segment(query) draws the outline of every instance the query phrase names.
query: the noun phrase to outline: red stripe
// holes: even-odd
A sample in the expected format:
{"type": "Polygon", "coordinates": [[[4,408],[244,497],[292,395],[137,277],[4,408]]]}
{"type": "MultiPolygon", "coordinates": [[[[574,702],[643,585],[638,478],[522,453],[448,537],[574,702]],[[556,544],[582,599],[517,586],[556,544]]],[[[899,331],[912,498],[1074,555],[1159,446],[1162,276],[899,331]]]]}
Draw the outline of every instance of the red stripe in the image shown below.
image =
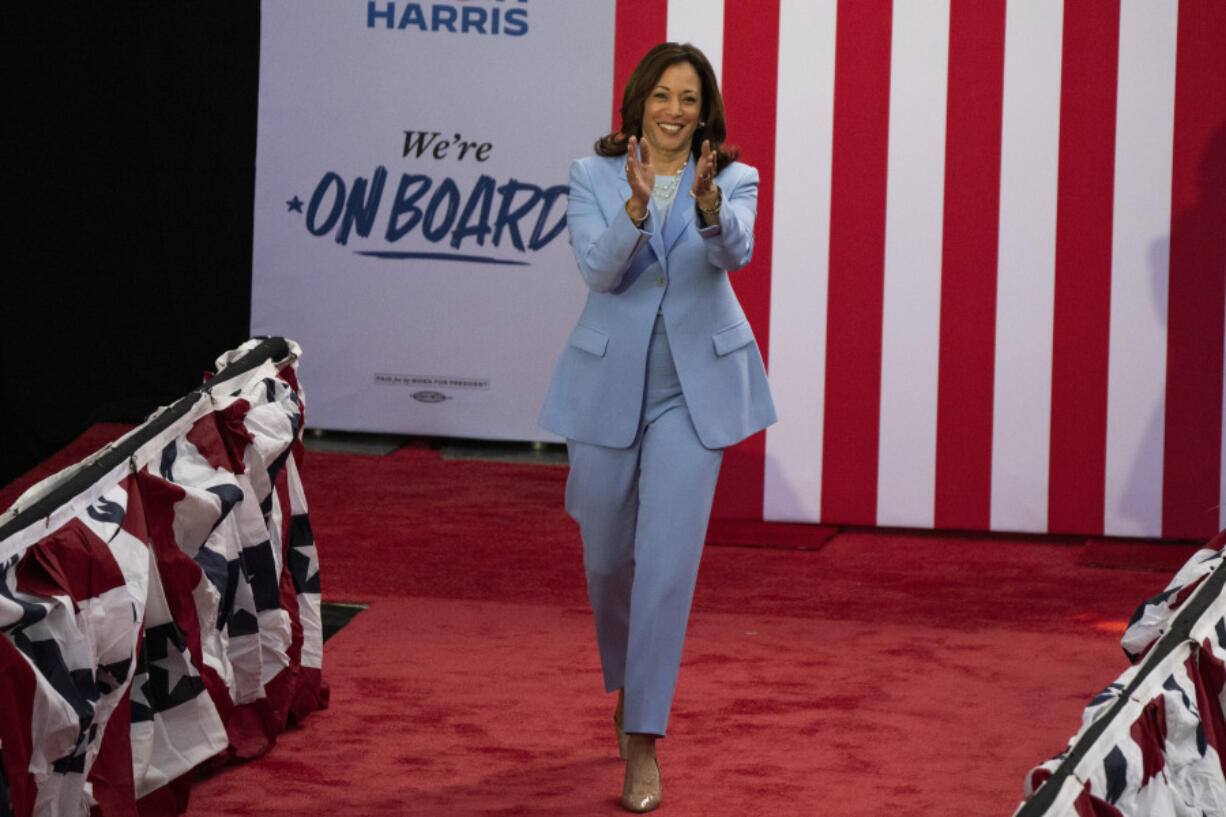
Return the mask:
{"type": "Polygon", "coordinates": [[[0,721],[0,741],[3,747],[2,760],[4,773],[7,780],[12,813],[18,817],[31,817],[37,794],[37,783],[28,768],[35,749],[31,726],[44,726],[34,722],[34,706],[37,693],[37,681],[34,670],[27,659],[7,637],[0,637],[0,711],[7,713],[0,721]]]}
{"type": "Polygon", "coordinates": [[[139,814],[136,802],[132,752],[131,689],[129,685],[106,721],[96,757],[87,777],[93,787],[92,796],[97,802],[97,809],[91,809],[91,813],[110,815],[139,814]]]}
{"type": "Polygon", "coordinates": [[[650,49],[666,39],[667,25],[667,0],[618,0],[615,13],[613,94],[612,107],[612,129],[617,130],[621,127],[620,107],[624,88],[636,65],[650,49]]]}
{"type": "Polygon", "coordinates": [[[1066,2],[1064,13],[1054,295],[1048,517],[1048,531],[1102,534],[1104,524],[1107,406],[1116,108],[1120,13],[1118,0],[1103,2],[1066,2]]]}
{"type": "Polygon", "coordinates": [[[1172,183],[1172,210],[1169,285],[1162,536],[1178,538],[1206,538],[1218,531],[1221,496],[1221,461],[1224,305],[1226,298],[1226,41],[1226,5],[1219,0],[1182,0],[1179,5],[1176,68],[1172,183]]]}
{"type": "Polygon", "coordinates": [[[822,521],[852,524],[875,524],[876,513],[888,139],[892,0],[839,0],[837,16],[832,143],[831,207],[823,448],[822,521]]]}
{"type": "Polygon", "coordinates": [[[996,296],[1005,20],[1005,0],[955,0],[951,3],[946,142],[934,520],[935,528],[990,529],[990,500],[996,296]]]}
{"type": "MultiPolygon", "coordinates": [[[[768,359],[773,204],[775,165],[775,136],[779,26],[779,1],[727,0],[724,11],[723,72],[722,88],[729,127],[729,143],[739,147],[746,162],[759,170],[760,180],[753,260],[746,268],[732,275],[734,288],[755,333],[763,358],[768,359]]],[[[761,519],[763,514],[765,455],[765,433],[759,433],[727,451],[714,503],[721,517],[761,519]]]]}
{"type": "Polygon", "coordinates": [[[16,588],[20,591],[42,596],[67,595],[75,602],[82,603],[112,590],[125,587],[127,582],[119,565],[107,544],[93,532],[78,518],[74,518],[26,550],[16,570],[16,588]]]}

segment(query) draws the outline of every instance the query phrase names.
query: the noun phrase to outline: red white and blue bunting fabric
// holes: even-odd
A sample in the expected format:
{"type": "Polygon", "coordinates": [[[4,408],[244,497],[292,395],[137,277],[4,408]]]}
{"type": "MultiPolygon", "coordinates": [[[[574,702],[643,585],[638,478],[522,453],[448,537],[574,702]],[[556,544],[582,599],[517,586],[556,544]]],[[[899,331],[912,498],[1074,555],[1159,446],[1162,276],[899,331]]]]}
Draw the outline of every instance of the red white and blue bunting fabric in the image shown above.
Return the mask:
{"type": "MultiPolygon", "coordinates": [[[[266,363],[229,379],[223,369],[256,345],[252,342],[219,358],[215,383],[183,418],[140,446],[131,457],[39,522],[0,542],[0,757],[15,815],[136,815],[136,801],[152,795],[175,797],[190,783],[189,772],[209,759],[250,758],[269,750],[288,721],[327,705],[327,688],[323,681],[318,561],[300,477],[304,399],[296,378],[297,346],[285,361],[266,363]]],[[[27,506],[63,481],[54,477],[32,488],[14,507],[27,506]]]]}
{"type": "Polygon", "coordinates": [[[1027,799],[1016,813],[1028,817],[1185,817],[1226,817],[1226,611],[1226,593],[1222,592],[1221,568],[1226,560],[1226,534],[1224,530],[1185,564],[1163,592],[1139,606],[1121,642],[1133,665],[1091,701],[1083,714],[1082,726],[1063,753],[1030,771],[1024,784],[1027,799]],[[1032,800],[1043,784],[1059,786],[1054,796],[1047,792],[1045,809],[1034,809],[1032,800]]]}

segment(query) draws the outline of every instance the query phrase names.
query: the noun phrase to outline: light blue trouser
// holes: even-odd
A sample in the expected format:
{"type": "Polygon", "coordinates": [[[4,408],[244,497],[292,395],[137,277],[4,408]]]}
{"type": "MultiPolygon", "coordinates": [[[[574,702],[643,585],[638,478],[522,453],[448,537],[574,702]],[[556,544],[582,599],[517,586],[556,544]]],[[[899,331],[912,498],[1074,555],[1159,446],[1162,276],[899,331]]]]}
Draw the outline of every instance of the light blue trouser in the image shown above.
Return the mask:
{"type": "Polygon", "coordinates": [[[723,450],[706,449],[699,441],[683,396],[662,321],[658,318],[648,355],[645,399],[636,443],[622,450],[568,440],[570,471],[566,489],[566,510],[580,524],[589,597],[592,604],[606,692],[625,689],[624,729],[628,732],[665,735],[680,662],[685,632],[723,450]]]}

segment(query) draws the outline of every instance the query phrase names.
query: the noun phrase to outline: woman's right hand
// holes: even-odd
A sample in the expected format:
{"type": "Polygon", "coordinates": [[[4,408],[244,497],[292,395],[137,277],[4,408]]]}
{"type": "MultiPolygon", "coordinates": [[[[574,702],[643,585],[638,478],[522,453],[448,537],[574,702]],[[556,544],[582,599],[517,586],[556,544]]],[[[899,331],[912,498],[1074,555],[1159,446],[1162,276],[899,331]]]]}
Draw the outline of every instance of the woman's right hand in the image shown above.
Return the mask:
{"type": "Polygon", "coordinates": [[[648,202],[654,186],[655,173],[651,163],[650,149],[646,141],[640,141],[633,136],[629,136],[627,144],[626,163],[627,178],[632,190],[631,197],[626,206],[627,212],[633,220],[640,221],[647,213],[648,202]]]}

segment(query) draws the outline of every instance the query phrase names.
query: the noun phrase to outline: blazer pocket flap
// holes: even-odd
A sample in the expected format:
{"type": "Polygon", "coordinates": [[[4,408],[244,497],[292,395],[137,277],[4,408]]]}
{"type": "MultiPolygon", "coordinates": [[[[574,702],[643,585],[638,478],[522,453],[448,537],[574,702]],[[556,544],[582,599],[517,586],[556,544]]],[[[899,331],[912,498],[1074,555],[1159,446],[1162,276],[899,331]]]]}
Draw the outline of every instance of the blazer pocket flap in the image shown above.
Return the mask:
{"type": "Polygon", "coordinates": [[[569,345],[598,357],[603,357],[607,348],[608,338],[606,334],[582,325],[576,325],[570,336],[569,345]]]}
{"type": "Polygon", "coordinates": [[[753,332],[747,320],[742,320],[741,322],[720,331],[713,335],[714,348],[717,355],[723,356],[745,346],[754,341],[753,332]]]}

